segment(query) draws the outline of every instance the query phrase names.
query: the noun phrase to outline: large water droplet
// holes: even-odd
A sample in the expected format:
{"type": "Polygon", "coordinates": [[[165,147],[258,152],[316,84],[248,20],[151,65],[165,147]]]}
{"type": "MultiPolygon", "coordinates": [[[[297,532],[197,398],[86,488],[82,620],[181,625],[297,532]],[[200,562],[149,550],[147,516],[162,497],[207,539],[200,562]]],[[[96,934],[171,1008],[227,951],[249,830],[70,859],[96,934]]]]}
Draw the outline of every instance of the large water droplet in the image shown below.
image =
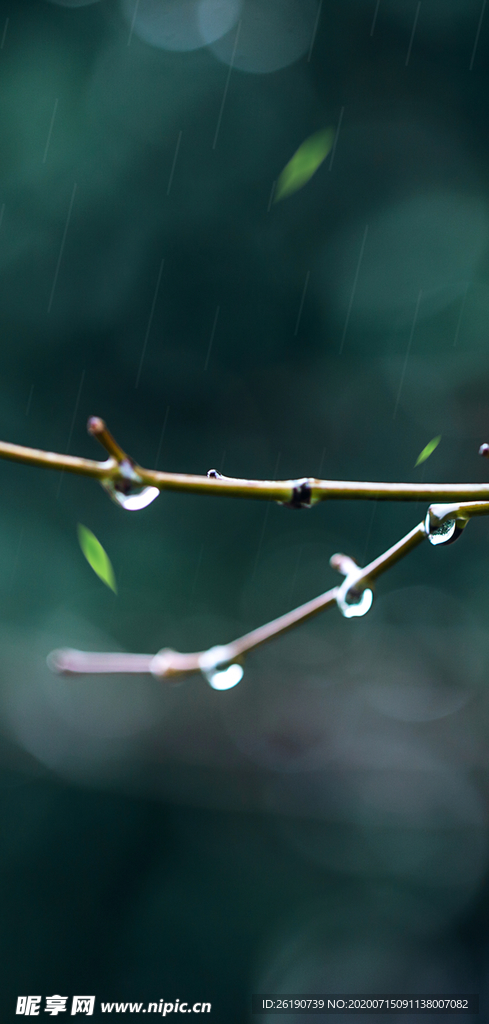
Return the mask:
{"type": "Polygon", "coordinates": [[[100,482],[112,500],[127,510],[138,510],[144,508],[153,502],[160,493],[158,488],[142,484],[140,479],[129,462],[125,461],[120,466],[124,477],[115,481],[109,478],[100,482]]]}
{"type": "Polygon", "coordinates": [[[434,530],[428,530],[428,538],[431,544],[435,545],[442,544],[446,544],[453,536],[455,532],[456,526],[455,520],[447,520],[434,530]]]}
{"type": "Polygon", "coordinates": [[[336,597],[337,605],[343,616],[347,618],[363,616],[369,611],[373,601],[373,591],[370,589],[364,589],[360,595],[351,584],[349,588],[342,586],[336,597]]]}
{"type": "Polygon", "coordinates": [[[242,666],[235,662],[229,664],[228,649],[223,646],[216,646],[205,652],[199,659],[199,666],[203,676],[214,690],[227,690],[237,685],[243,677],[244,671],[242,666]]]}
{"type": "Polygon", "coordinates": [[[425,527],[430,543],[434,545],[453,543],[462,534],[463,526],[458,524],[455,519],[447,519],[434,529],[431,526],[430,514],[428,510],[425,522],[425,527]]]}
{"type": "Polygon", "coordinates": [[[119,489],[121,485],[115,485],[111,482],[101,484],[113,500],[125,509],[132,510],[138,510],[144,508],[153,502],[160,493],[159,489],[151,486],[143,486],[131,485],[123,491],[119,489]]]}
{"type": "Polygon", "coordinates": [[[231,688],[239,683],[243,676],[243,669],[241,665],[233,662],[227,669],[204,674],[212,688],[219,690],[226,690],[231,688]]]}

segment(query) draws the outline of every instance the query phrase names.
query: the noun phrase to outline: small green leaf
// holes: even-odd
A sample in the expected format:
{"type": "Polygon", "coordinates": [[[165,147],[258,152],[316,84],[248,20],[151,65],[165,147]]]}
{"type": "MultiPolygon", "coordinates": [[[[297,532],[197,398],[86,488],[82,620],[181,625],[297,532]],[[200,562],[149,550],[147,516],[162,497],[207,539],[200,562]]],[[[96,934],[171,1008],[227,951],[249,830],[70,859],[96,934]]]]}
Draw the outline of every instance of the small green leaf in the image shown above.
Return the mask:
{"type": "Polygon", "coordinates": [[[100,543],[93,533],[87,528],[81,524],[78,524],[78,537],[81,549],[90,566],[103,582],[117,594],[117,590],[115,577],[112,565],[105,551],[100,543]]]}
{"type": "Polygon", "coordinates": [[[441,434],[431,440],[420,453],[415,463],[415,467],[416,467],[428,459],[438,445],[441,439],[441,434]]]}
{"type": "Polygon", "coordinates": [[[287,197],[304,186],[317,170],[332,148],[335,135],[334,128],[329,128],[318,131],[303,142],[281,173],[278,179],[274,197],[274,203],[287,197]]]}

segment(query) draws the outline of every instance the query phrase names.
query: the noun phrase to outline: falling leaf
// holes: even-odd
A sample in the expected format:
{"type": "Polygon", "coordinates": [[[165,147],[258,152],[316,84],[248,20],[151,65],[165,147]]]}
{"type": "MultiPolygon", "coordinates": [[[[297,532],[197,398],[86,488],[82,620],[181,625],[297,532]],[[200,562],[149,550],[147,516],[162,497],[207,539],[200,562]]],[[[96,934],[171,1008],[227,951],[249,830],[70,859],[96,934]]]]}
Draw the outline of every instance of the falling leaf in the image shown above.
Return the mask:
{"type": "Polygon", "coordinates": [[[78,537],[81,549],[90,566],[103,582],[117,594],[117,590],[115,577],[112,565],[103,547],[93,533],[87,528],[81,524],[78,524],[78,537]]]}
{"type": "Polygon", "coordinates": [[[441,434],[431,440],[420,453],[415,463],[415,467],[419,465],[428,459],[438,445],[441,439],[441,434]]]}
{"type": "Polygon", "coordinates": [[[335,132],[333,128],[329,128],[318,131],[304,141],[280,174],[274,196],[274,202],[281,200],[303,187],[310,179],[317,170],[332,148],[335,132]]]}

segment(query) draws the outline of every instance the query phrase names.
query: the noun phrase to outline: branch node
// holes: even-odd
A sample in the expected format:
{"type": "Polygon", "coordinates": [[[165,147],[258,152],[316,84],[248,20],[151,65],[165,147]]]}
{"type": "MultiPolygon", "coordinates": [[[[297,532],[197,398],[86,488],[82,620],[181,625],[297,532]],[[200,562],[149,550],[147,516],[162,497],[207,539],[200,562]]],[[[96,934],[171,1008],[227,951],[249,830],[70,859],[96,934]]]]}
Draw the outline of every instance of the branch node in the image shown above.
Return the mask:
{"type": "Polygon", "coordinates": [[[164,648],[157,653],[153,658],[150,664],[149,670],[155,679],[166,679],[170,678],[169,682],[178,683],[182,681],[182,677],[183,673],[177,668],[175,663],[179,656],[179,653],[169,648],[164,648]],[[174,680],[170,677],[175,676],[174,680]]]}
{"type": "Polygon", "coordinates": [[[425,530],[431,545],[446,545],[454,543],[461,535],[468,522],[468,516],[461,514],[462,505],[457,504],[438,504],[430,505],[425,520],[425,530]]]}
{"type": "Polygon", "coordinates": [[[303,478],[295,481],[292,485],[292,493],[290,501],[278,503],[293,509],[312,508],[312,482],[311,478],[303,478]]]}
{"type": "Polygon", "coordinates": [[[213,689],[224,690],[232,688],[239,683],[243,675],[243,669],[239,659],[233,656],[232,645],[221,645],[210,648],[199,656],[199,669],[206,680],[213,689]]]}
{"type": "Polygon", "coordinates": [[[349,618],[363,616],[370,609],[373,599],[373,584],[367,575],[361,575],[364,571],[352,557],[339,553],[330,557],[330,566],[346,577],[338,590],[336,597],[336,603],[343,616],[349,618]]]}

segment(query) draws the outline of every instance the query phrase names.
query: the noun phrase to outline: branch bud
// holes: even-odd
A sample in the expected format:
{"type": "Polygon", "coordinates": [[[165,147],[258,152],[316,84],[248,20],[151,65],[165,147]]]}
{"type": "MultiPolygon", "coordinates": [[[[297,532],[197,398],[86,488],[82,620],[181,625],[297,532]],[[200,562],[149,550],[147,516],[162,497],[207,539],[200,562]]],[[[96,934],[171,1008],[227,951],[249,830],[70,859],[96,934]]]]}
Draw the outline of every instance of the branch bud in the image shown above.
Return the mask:
{"type": "Polygon", "coordinates": [[[344,576],[347,576],[359,569],[357,562],[349,556],[339,553],[338,553],[331,556],[330,561],[330,566],[344,576]]]}
{"type": "Polygon", "coordinates": [[[123,462],[134,463],[119,446],[107,428],[105,422],[99,417],[94,416],[89,418],[87,425],[88,433],[97,438],[97,439],[106,450],[119,464],[123,462]]]}

